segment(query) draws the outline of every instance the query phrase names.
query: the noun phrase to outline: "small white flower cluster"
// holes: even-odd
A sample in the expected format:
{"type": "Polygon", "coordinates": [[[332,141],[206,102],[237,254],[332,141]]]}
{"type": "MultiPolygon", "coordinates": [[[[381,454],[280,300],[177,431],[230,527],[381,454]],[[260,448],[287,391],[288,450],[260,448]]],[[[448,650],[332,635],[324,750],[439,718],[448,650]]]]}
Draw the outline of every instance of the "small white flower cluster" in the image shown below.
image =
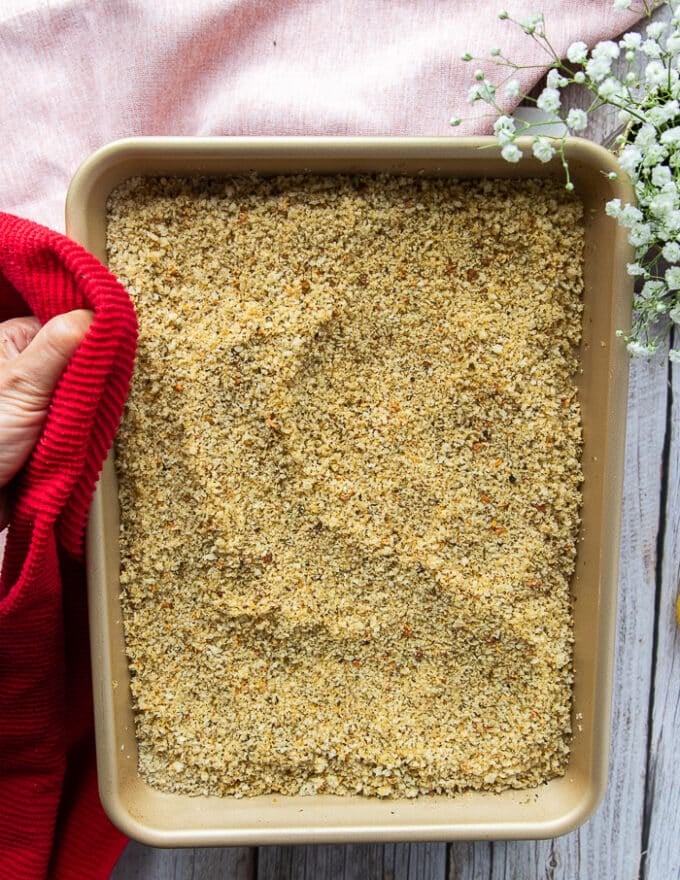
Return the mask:
{"type": "MultiPolygon", "coordinates": [[[[606,205],[606,213],[627,228],[629,240],[636,250],[636,260],[628,266],[629,274],[639,279],[632,331],[625,337],[631,354],[651,356],[669,329],[677,325],[677,337],[680,341],[680,0],[666,0],[671,13],[668,21],[649,21],[644,34],[629,32],[618,41],[601,41],[589,51],[584,41],[573,42],[563,60],[556,55],[547,37],[542,13],[518,22],[503,11],[499,18],[515,23],[548,54],[550,67],[544,88],[536,99],[523,95],[515,72],[523,68],[495,49],[491,53],[494,63],[510,71],[501,83],[494,83],[479,69],[467,99],[472,103],[482,100],[499,114],[493,128],[505,160],[518,163],[524,154],[518,138],[529,134],[532,153],[542,163],[558,157],[565,171],[567,189],[573,189],[565,149],[567,136],[586,131],[590,113],[605,105],[616,107],[624,132],[616,143],[620,165],[633,184],[638,205],[622,204],[617,198],[606,205]],[[504,113],[497,100],[500,89],[508,98],[532,101],[546,115],[545,125],[561,124],[564,135],[557,137],[538,134],[536,123],[517,121],[504,113]],[[587,87],[593,97],[588,109],[562,110],[562,89],[574,83],[587,87]]],[[[632,0],[614,0],[614,9],[625,10],[632,6],[632,0]]],[[[680,348],[670,350],[670,360],[680,362],[680,348]]],[[[643,0],[648,17],[658,7],[643,0]]],[[[473,60],[468,53],[463,60],[473,60]]]]}

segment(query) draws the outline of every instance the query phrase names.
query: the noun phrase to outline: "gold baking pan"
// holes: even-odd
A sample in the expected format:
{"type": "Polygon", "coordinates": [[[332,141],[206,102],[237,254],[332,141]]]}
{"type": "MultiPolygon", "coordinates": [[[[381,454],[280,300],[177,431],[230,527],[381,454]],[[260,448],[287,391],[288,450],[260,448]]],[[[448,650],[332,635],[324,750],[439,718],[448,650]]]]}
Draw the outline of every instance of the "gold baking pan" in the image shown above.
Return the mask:
{"type": "MultiPolygon", "coordinates": [[[[241,799],[167,794],[153,789],[138,775],[136,742],[119,595],[118,504],[112,457],[107,461],[92,506],[88,534],[88,575],[98,770],[102,803],[114,823],[133,839],[160,846],[249,845],[414,840],[545,838],[565,834],[587,819],[601,799],[606,785],[609,741],[628,364],[625,346],[615,331],[629,325],[632,290],[624,265],[630,255],[624,231],[603,211],[607,199],[632,197],[627,184],[607,177],[617,166],[610,152],[576,138],[567,145],[572,178],[585,207],[585,293],[578,383],[584,434],[582,524],[572,588],[574,600],[574,667],[573,740],[567,774],[535,789],[403,799],[383,799],[354,796],[261,796],[241,799]]],[[[69,189],[66,207],[67,233],[106,263],[106,200],[111,191],[121,180],[138,175],[193,175],[383,173],[448,176],[453,178],[563,176],[559,161],[543,165],[528,157],[516,166],[503,161],[492,139],[450,138],[163,138],[125,139],[98,150],[76,173],[69,189]]]]}

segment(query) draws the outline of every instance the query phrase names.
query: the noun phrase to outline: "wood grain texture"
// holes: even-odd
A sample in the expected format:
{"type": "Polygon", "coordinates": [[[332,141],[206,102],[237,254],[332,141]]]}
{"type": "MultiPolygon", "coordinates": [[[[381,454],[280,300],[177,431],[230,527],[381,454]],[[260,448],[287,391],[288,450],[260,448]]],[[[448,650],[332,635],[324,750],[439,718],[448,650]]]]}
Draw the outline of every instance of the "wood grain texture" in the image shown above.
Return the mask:
{"type": "Polygon", "coordinates": [[[296,847],[265,847],[258,850],[257,880],[338,880],[446,880],[446,844],[387,844],[383,845],[331,845],[296,847]]]}
{"type": "Polygon", "coordinates": [[[642,874],[643,880],[677,880],[680,876],[680,634],[675,614],[675,606],[680,584],[680,449],[680,369],[676,364],[672,371],[672,398],[669,422],[669,445],[666,463],[667,487],[657,608],[652,690],[652,706],[647,783],[645,805],[642,874]]]}
{"type": "Polygon", "coordinates": [[[620,563],[617,636],[613,704],[609,787],[602,805],[592,820],[577,832],[577,847],[572,859],[579,872],[564,877],[611,877],[620,880],[635,880],[638,875],[643,827],[642,806],[644,797],[648,736],[648,712],[652,670],[657,542],[662,482],[661,466],[666,422],[667,390],[664,378],[666,367],[662,360],[650,363],[635,361],[631,366],[620,563]]]}
{"type": "Polygon", "coordinates": [[[254,880],[255,862],[255,851],[249,848],[197,848],[180,850],[176,849],[155,849],[131,842],[124,852],[111,876],[111,880],[254,880]]]}

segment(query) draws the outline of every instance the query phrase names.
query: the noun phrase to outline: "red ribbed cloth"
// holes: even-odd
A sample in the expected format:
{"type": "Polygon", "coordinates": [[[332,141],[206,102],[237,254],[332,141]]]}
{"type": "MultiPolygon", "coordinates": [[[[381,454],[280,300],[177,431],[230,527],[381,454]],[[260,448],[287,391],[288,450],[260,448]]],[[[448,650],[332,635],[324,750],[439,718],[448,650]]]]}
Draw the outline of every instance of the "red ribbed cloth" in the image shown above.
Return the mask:
{"type": "Polygon", "coordinates": [[[33,312],[42,323],[57,314],[79,308],[93,309],[94,317],[86,336],[57,386],[42,436],[19,479],[0,580],[0,880],[43,878],[82,880],[108,877],[126,841],[104,814],[97,793],[84,568],[84,536],[87,514],[97,476],[114,437],[128,390],[136,350],[137,323],[128,293],[100,262],[69,238],[28,221],[0,213],[0,320],[33,312]]]}

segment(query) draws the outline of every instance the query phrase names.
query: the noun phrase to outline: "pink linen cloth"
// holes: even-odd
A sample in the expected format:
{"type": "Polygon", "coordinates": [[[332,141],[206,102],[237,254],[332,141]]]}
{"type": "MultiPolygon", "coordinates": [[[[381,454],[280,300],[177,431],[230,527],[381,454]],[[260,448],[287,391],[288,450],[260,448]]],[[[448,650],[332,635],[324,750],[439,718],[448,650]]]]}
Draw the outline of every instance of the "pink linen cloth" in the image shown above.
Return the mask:
{"type": "MultiPolygon", "coordinates": [[[[492,72],[492,64],[462,63],[464,52],[486,57],[494,45],[522,64],[546,64],[546,55],[516,27],[497,18],[503,0],[161,0],[2,0],[0,7],[0,208],[62,230],[65,190],[78,165],[98,147],[117,138],[134,135],[453,135],[487,132],[493,121],[487,107],[467,105],[466,97],[476,66],[492,72]],[[448,123],[452,116],[465,117],[467,124],[453,130],[448,123]]],[[[612,0],[506,0],[509,13],[519,20],[541,9],[552,44],[562,54],[575,39],[589,44],[618,35],[636,20],[636,14],[613,11],[612,0]]],[[[519,75],[527,88],[541,77],[540,67],[519,75]]]]}

